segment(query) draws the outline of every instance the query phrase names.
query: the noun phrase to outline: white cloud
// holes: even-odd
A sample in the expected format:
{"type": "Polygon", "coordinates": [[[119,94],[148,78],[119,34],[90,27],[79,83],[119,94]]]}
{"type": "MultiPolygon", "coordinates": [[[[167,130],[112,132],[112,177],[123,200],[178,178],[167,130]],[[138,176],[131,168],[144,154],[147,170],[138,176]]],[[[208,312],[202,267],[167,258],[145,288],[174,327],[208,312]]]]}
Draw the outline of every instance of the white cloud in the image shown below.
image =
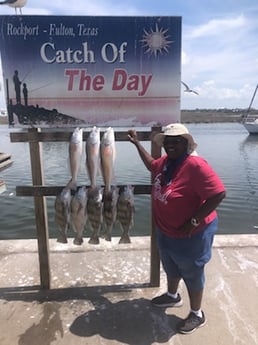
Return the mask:
{"type": "Polygon", "coordinates": [[[69,1],[57,0],[48,3],[45,9],[42,5],[46,3],[40,0],[32,2],[28,2],[28,6],[25,7],[23,11],[24,14],[39,14],[62,15],[136,15],[140,13],[137,8],[129,4],[124,3],[124,2],[116,4],[112,1],[108,1],[104,0],[100,1],[71,0],[69,1]]]}
{"type": "Polygon", "coordinates": [[[242,15],[239,16],[234,18],[231,18],[213,19],[204,24],[198,26],[192,29],[189,29],[187,33],[186,32],[187,39],[206,37],[214,36],[215,35],[226,35],[229,30],[232,34],[232,30],[240,29],[244,27],[246,24],[246,18],[242,15]]]}

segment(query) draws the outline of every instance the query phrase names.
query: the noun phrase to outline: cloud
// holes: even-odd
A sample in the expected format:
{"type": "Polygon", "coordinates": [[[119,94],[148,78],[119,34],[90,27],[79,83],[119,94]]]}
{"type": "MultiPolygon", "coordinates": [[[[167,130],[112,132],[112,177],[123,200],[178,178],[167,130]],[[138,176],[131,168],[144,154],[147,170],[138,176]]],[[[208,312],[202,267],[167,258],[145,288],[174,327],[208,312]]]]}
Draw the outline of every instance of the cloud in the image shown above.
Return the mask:
{"type": "MultiPolygon", "coordinates": [[[[114,5],[114,1],[106,1],[106,0],[91,2],[83,0],[70,0],[69,2],[61,0],[55,0],[53,3],[49,2],[47,6],[46,14],[53,15],[135,15],[139,14],[137,8],[129,4],[122,3],[114,5]]],[[[38,0],[33,3],[35,7],[30,7],[24,8],[24,13],[29,14],[44,14],[44,9],[41,7],[43,2],[38,0]]]]}
{"type": "Polygon", "coordinates": [[[186,34],[186,39],[191,39],[198,38],[215,36],[220,35],[227,35],[227,31],[228,32],[232,33],[232,30],[240,29],[246,26],[246,18],[242,15],[236,17],[232,18],[213,19],[204,24],[198,26],[192,29],[189,29],[187,33],[186,34]]]}
{"type": "MultiPolygon", "coordinates": [[[[45,1],[39,0],[32,1],[28,1],[27,5],[22,9],[22,13],[26,15],[92,15],[138,15],[139,13],[138,8],[130,4],[122,2],[122,3],[114,5],[114,1],[106,1],[106,0],[91,2],[83,0],[73,0],[67,1],[61,0],[49,1],[44,8],[45,1]]],[[[8,6],[1,6],[1,14],[13,14],[15,13],[14,9],[8,6]]]]}

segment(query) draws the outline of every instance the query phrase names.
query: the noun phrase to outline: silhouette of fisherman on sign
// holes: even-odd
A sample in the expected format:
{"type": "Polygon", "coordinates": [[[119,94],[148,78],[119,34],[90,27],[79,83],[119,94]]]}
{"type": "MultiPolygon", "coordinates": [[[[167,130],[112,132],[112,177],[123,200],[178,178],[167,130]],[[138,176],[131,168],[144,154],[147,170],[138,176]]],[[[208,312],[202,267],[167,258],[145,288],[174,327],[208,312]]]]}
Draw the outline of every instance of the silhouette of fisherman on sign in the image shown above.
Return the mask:
{"type": "Polygon", "coordinates": [[[16,95],[16,103],[19,104],[21,103],[21,81],[19,79],[18,71],[16,70],[15,69],[13,79],[14,87],[16,95]]]}
{"type": "Polygon", "coordinates": [[[23,89],[24,103],[25,106],[28,106],[28,91],[26,83],[23,83],[23,89]]]}

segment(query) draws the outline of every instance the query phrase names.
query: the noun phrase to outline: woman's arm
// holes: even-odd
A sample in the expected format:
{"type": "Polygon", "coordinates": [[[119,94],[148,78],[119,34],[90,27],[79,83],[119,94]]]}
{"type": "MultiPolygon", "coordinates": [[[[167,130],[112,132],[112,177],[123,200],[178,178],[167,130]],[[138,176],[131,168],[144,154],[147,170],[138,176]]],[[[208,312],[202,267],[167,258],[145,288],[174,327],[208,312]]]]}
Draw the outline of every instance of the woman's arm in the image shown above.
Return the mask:
{"type": "Polygon", "coordinates": [[[224,198],[225,198],[226,194],[224,191],[222,192],[217,194],[211,197],[204,202],[196,213],[193,217],[198,219],[200,221],[206,217],[213,211],[214,211],[224,198]]]}
{"type": "Polygon", "coordinates": [[[223,191],[213,196],[208,199],[202,204],[197,212],[193,215],[191,219],[190,219],[179,229],[177,230],[187,233],[190,237],[192,232],[195,228],[191,221],[192,219],[193,218],[199,222],[200,222],[206,217],[213,211],[217,208],[217,207],[225,197],[227,192],[223,191]]]}

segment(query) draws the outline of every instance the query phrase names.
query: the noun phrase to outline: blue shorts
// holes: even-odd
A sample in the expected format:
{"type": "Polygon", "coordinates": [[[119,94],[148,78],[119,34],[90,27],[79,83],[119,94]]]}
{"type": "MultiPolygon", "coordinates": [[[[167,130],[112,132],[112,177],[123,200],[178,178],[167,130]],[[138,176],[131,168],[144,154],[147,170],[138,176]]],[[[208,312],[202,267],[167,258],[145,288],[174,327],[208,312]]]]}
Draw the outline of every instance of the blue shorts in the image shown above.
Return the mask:
{"type": "Polygon", "coordinates": [[[210,260],[212,247],[213,239],[218,227],[218,218],[215,218],[203,231],[194,235],[189,238],[177,239],[169,237],[157,229],[157,240],[160,257],[165,272],[166,272],[168,279],[182,278],[190,291],[201,291],[204,287],[205,282],[204,265],[210,260]]]}

